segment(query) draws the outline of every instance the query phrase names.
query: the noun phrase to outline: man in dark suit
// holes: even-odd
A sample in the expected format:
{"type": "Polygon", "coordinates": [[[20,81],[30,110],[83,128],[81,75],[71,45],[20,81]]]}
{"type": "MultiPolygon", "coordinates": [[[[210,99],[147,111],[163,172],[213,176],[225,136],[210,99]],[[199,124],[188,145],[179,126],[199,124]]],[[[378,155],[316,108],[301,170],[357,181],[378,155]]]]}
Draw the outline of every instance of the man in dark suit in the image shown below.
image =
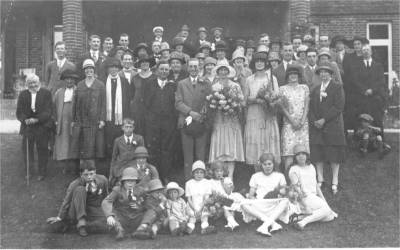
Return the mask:
{"type": "MultiPolygon", "coordinates": [[[[279,87],[286,84],[285,80],[286,72],[288,65],[297,64],[293,59],[294,49],[293,50],[293,45],[290,43],[285,43],[283,44],[282,53],[282,59],[283,59],[281,63],[277,68],[273,70],[273,73],[277,79],[279,87]]],[[[301,73],[302,77],[301,76],[300,83],[302,84],[306,84],[304,77],[303,78],[304,72],[303,67],[301,67],[302,71],[301,73]]]]}
{"type": "Polygon", "coordinates": [[[119,45],[123,47],[125,51],[129,50],[129,35],[125,33],[123,33],[120,35],[119,44],[119,45]]]}
{"type": "Polygon", "coordinates": [[[111,50],[114,48],[113,39],[110,37],[106,37],[103,42],[102,48],[103,56],[106,58],[111,55],[110,54],[111,50]]]}
{"type": "Polygon", "coordinates": [[[90,47],[89,51],[81,55],[79,61],[78,59],[77,68],[80,72],[80,80],[82,80],[86,77],[82,68],[83,62],[86,59],[92,59],[95,63],[95,72],[96,78],[100,77],[103,78],[106,74],[105,72],[101,72],[102,70],[101,64],[105,59],[104,55],[101,53],[100,49],[101,41],[99,36],[97,35],[91,35],[89,39],[89,47],[90,47]]]}
{"type": "Polygon", "coordinates": [[[181,131],[182,145],[184,157],[184,167],[185,181],[191,178],[191,168],[195,159],[205,161],[206,150],[206,146],[208,135],[207,131],[200,135],[196,136],[188,135],[183,129],[187,118],[191,119],[198,122],[203,120],[200,113],[206,101],[206,96],[211,93],[211,84],[208,80],[200,81],[198,75],[199,70],[198,65],[199,63],[197,59],[191,59],[188,64],[188,68],[190,75],[189,77],[179,82],[175,99],[175,106],[179,113],[178,123],[178,127],[181,131]]]}
{"type": "Polygon", "coordinates": [[[17,108],[16,113],[17,119],[21,122],[20,133],[23,137],[23,143],[24,161],[26,168],[29,160],[30,171],[32,170],[34,155],[33,156],[34,144],[36,144],[38,155],[38,170],[39,168],[38,182],[44,179],[46,174],[48,157],[48,146],[49,130],[52,126],[52,121],[51,117],[52,109],[52,99],[50,91],[40,87],[39,77],[34,74],[29,74],[26,79],[28,89],[21,92],[18,98],[17,108]]]}
{"type": "Polygon", "coordinates": [[[307,60],[307,64],[305,68],[304,69],[304,77],[307,84],[309,88],[310,93],[312,92],[314,88],[318,86],[321,82],[319,77],[316,73],[317,54],[318,54],[316,49],[314,48],[308,48],[306,52],[307,60]]]}
{"type": "Polygon", "coordinates": [[[125,52],[122,56],[122,64],[123,68],[122,69],[119,73],[120,76],[125,78],[128,82],[130,86],[131,85],[133,81],[134,75],[135,77],[138,72],[137,71],[133,66],[133,56],[131,53],[127,52],[125,52]]]}
{"type": "Polygon", "coordinates": [[[207,40],[207,35],[208,33],[206,28],[204,27],[200,27],[197,32],[197,38],[194,42],[193,46],[194,52],[200,51],[199,50],[201,45],[208,41],[207,40]]]}
{"type": "Polygon", "coordinates": [[[123,134],[122,127],[123,119],[131,117],[130,106],[131,99],[134,94],[134,90],[131,89],[135,86],[129,84],[125,77],[121,77],[118,73],[121,69],[121,64],[119,60],[115,58],[109,58],[106,62],[106,68],[108,73],[108,77],[104,80],[106,87],[106,115],[105,130],[106,152],[108,157],[111,157],[113,148],[113,144],[115,139],[123,134]]]}
{"type": "Polygon", "coordinates": [[[170,67],[167,61],[159,61],[157,64],[157,78],[149,80],[144,87],[144,102],[147,112],[145,119],[145,139],[146,147],[149,151],[150,157],[149,162],[156,166],[160,175],[160,177],[166,184],[170,176],[170,172],[172,165],[172,156],[174,153],[174,148],[176,137],[176,120],[175,99],[176,83],[167,79],[170,69],[170,67]]]}
{"type": "Polygon", "coordinates": [[[365,113],[371,115],[374,119],[374,126],[380,127],[383,135],[383,116],[387,103],[387,87],[385,86],[384,71],[382,64],[372,59],[372,53],[370,45],[364,45],[362,48],[363,60],[358,62],[358,68],[354,78],[355,90],[354,96],[356,101],[355,104],[357,110],[356,114],[357,118],[359,114],[365,113]]]}
{"type": "Polygon", "coordinates": [[[53,96],[58,89],[65,87],[64,82],[60,80],[61,73],[66,69],[75,70],[75,65],[71,62],[65,57],[66,53],[65,42],[61,41],[60,41],[56,43],[55,47],[56,57],[54,60],[47,64],[45,74],[45,81],[47,89],[49,89],[53,96]]]}

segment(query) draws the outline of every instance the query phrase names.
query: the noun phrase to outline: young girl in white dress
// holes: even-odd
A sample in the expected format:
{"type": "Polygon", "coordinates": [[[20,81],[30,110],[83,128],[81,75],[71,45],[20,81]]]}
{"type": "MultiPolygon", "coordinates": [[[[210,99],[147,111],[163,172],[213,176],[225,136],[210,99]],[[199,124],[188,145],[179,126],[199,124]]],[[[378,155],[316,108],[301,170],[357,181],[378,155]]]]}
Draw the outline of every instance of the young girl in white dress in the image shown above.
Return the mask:
{"type": "Polygon", "coordinates": [[[299,144],[294,147],[294,152],[295,156],[294,161],[295,165],[290,168],[289,173],[290,182],[295,185],[299,185],[303,193],[302,197],[299,201],[301,212],[308,215],[294,225],[296,229],[303,230],[306,225],[313,222],[320,221],[326,222],[331,221],[338,216],[329,206],[324,197],[317,183],[316,176],[316,171],[313,165],[309,161],[308,148],[301,144],[299,144]]]}
{"type": "Polygon", "coordinates": [[[264,198],[268,193],[273,192],[287,185],[284,175],[282,173],[274,171],[275,160],[273,154],[269,153],[263,153],[260,157],[261,168],[262,170],[252,175],[249,185],[250,186],[249,199],[244,200],[241,205],[243,216],[243,220],[247,223],[256,219],[263,221],[263,224],[256,231],[266,236],[271,236],[271,232],[282,229],[282,226],[275,221],[278,219],[285,223],[289,223],[289,217],[291,213],[288,198],[280,198],[266,199],[264,198]]]}

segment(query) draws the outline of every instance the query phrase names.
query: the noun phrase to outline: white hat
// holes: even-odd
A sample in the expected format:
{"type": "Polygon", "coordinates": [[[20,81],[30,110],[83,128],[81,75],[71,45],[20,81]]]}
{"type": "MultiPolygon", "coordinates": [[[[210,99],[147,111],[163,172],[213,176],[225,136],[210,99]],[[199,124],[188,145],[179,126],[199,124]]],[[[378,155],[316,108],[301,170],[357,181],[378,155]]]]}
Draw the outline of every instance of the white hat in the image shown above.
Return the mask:
{"type": "Polygon", "coordinates": [[[213,75],[217,75],[218,70],[223,67],[226,67],[228,69],[229,73],[228,78],[233,78],[236,74],[236,72],[234,68],[230,66],[227,62],[223,61],[219,61],[221,62],[218,62],[216,66],[212,69],[213,75]]]}
{"type": "Polygon", "coordinates": [[[180,196],[181,196],[185,193],[184,192],[183,188],[180,187],[178,183],[174,182],[169,182],[166,187],[166,191],[168,192],[170,190],[177,190],[179,195],[180,196]]]}
{"type": "Polygon", "coordinates": [[[85,60],[84,61],[82,67],[84,69],[88,68],[86,67],[91,67],[95,68],[95,64],[93,60],[91,59],[87,59],[85,60]]]}
{"type": "Polygon", "coordinates": [[[162,26],[155,26],[153,29],[153,33],[157,30],[161,30],[163,33],[164,29],[162,26]]]}
{"type": "Polygon", "coordinates": [[[235,62],[233,61],[239,58],[242,58],[244,60],[246,59],[244,55],[244,51],[241,49],[237,49],[233,52],[232,59],[232,60],[230,61],[235,62]]]}
{"type": "Polygon", "coordinates": [[[206,171],[205,163],[203,161],[199,160],[197,160],[197,161],[193,163],[192,168],[192,172],[196,170],[197,169],[201,169],[205,171],[206,171]]]}

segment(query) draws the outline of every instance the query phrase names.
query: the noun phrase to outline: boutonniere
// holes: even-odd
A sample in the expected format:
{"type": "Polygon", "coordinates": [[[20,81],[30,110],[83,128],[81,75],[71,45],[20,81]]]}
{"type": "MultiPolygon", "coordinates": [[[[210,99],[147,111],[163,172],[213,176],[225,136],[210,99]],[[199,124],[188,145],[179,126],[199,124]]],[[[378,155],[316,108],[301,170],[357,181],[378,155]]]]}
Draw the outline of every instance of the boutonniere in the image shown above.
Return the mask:
{"type": "Polygon", "coordinates": [[[322,98],[326,98],[327,97],[327,93],[324,91],[320,93],[320,94],[322,98]]]}
{"type": "Polygon", "coordinates": [[[138,143],[134,140],[131,142],[133,143],[131,144],[136,146],[137,144],[138,143]]]}
{"type": "Polygon", "coordinates": [[[146,168],[145,171],[145,175],[149,175],[150,173],[150,172],[149,168],[146,168]]]}
{"type": "Polygon", "coordinates": [[[205,78],[203,77],[199,77],[197,82],[201,84],[203,84],[205,82],[205,78]]]}

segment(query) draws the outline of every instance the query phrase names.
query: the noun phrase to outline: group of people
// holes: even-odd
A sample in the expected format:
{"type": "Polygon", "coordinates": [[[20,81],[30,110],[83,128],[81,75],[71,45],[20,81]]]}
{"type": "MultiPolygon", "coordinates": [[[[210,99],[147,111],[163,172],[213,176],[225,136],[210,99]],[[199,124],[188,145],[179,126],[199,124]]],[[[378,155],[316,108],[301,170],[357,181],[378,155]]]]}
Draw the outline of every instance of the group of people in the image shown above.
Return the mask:
{"type": "Polygon", "coordinates": [[[172,234],[192,233],[197,220],[201,221],[202,233],[216,232],[208,223],[208,217],[221,211],[227,221],[227,228],[235,229],[238,225],[234,218],[234,212],[241,212],[245,222],[260,218],[264,223],[257,231],[265,235],[281,228],[277,218],[286,223],[292,214],[305,214],[295,226],[301,230],[312,221],[330,221],[337,216],[328,206],[320,189],[324,182],[324,164],[328,163],[332,169],[331,192],[337,194],[339,181],[339,166],[345,162],[347,129],[354,129],[362,155],[372,148],[378,149],[382,157],[391,150],[383,138],[383,112],[386,107],[387,94],[382,65],[374,59],[367,39],[355,36],[351,44],[342,36],[333,37],[331,43],[327,35],[320,35],[318,46],[311,35],[293,37],[292,42],[282,42],[278,39],[270,39],[268,34],[261,34],[257,43],[240,39],[233,44],[225,41],[222,28],[213,28],[211,40],[205,27],[199,28],[195,39],[191,37],[186,24],[170,44],[163,38],[164,27],[153,27],[154,39],[149,45],[140,42],[132,51],[129,47],[129,35],[121,34],[118,46],[114,47],[112,38],[105,38],[102,52],[100,36],[90,35],[89,50],[75,65],[65,57],[66,50],[64,41],[55,44],[56,59],[47,66],[44,88],[36,75],[28,75],[26,81],[28,88],[19,95],[16,117],[21,121],[26,166],[33,158],[33,144],[38,150],[39,180],[43,180],[46,174],[49,147],[54,159],[62,164],[80,166],[80,177],[70,185],[59,216],[49,219],[52,223],[61,221],[65,217],[75,220],[80,234],[85,237],[88,219],[99,227],[107,224],[117,230],[117,238],[123,238],[127,228],[132,227],[135,237],[142,238],[154,237],[167,220],[172,234]],[[237,162],[243,162],[259,171],[251,177],[248,198],[233,192],[234,169],[237,162]],[[110,159],[109,179],[95,173],[96,159],[110,159]],[[183,166],[186,185],[185,191],[175,182],[171,182],[171,173],[183,166]],[[215,182],[206,179],[206,165],[213,169],[215,182]],[[89,207],[96,207],[92,221],[89,207]],[[180,197],[185,193],[187,203],[180,197]]]}

